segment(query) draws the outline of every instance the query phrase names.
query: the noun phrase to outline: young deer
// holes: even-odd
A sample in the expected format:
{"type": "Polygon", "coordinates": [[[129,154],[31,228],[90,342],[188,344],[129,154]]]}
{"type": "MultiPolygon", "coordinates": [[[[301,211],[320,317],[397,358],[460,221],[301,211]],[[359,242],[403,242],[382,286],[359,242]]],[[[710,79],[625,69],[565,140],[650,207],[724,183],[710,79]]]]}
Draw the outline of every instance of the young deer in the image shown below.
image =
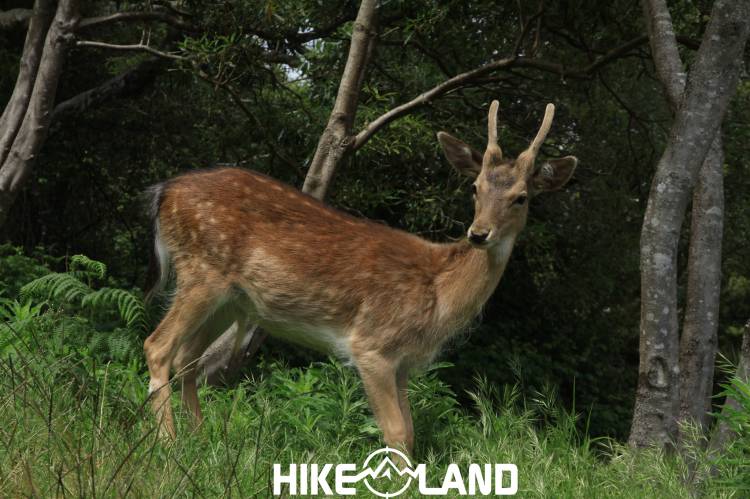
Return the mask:
{"type": "Polygon", "coordinates": [[[408,376],[411,369],[431,362],[446,341],[472,321],[497,286],[516,239],[526,222],[529,198],[539,192],[561,188],[572,175],[578,160],[571,156],[544,162],[535,168],[535,159],[551,125],[555,107],[549,103],[540,129],[531,144],[516,160],[504,158],[497,141],[497,101],[493,101],[489,110],[488,143],[484,156],[444,131],[437,135],[448,161],[460,172],[476,179],[472,186],[476,214],[465,241],[440,244],[379,224],[344,214],[286,185],[258,173],[236,168],[222,168],[183,175],[154,187],[155,248],[160,265],[160,288],[169,276],[171,263],[176,276],[176,291],[169,311],[154,332],[145,340],[144,348],[151,378],[149,388],[161,430],[174,437],[169,381],[172,367],[182,380],[182,398],[197,425],[202,419],[196,389],[196,362],[214,339],[236,321],[240,335],[250,323],[257,323],[274,336],[341,356],[357,368],[386,444],[412,452],[414,435],[407,393],[408,376]]]}

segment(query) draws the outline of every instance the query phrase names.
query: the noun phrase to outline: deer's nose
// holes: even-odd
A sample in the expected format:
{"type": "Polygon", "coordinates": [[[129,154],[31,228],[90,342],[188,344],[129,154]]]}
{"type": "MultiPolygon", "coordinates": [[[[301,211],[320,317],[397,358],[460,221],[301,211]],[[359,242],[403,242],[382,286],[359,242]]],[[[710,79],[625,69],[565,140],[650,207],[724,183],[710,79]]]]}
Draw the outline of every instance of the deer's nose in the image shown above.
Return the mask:
{"type": "Polygon", "coordinates": [[[476,231],[469,229],[468,237],[471,243],[479,245],[483,244],[487,239],[489,235],[489,231],[476,231]]]}

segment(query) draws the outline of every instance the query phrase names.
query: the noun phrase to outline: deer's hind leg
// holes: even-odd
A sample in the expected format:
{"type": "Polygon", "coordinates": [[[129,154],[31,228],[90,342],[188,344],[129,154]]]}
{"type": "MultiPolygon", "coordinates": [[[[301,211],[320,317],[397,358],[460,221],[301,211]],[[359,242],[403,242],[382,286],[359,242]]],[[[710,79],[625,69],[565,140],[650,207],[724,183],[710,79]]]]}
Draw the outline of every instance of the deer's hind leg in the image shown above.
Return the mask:
{"type": "Polygon", "coordinates": [[[173,362],[176,377],[180,378],[181,386],[181,395],[182,403],[190,413],[193,427],[197,428],[202,422],[202,416],[197,391],[197,379],[200,374],[200,359],[213,342],[224,332],[230,328],[234,328],[236,337],[235,344],[239,343],[243,337],[247,322],[245,315],[232,302],[221,307],[208,318],[192,336],[181,345],[173,362]]]}
{"type": "Polygon", "coordinates": [[[144,351],[150,374],[149,391],[154,412],[160,425],[160,433],[175,437],[173,416],[170,401],[171,390],[169,384],[170,371],[175,356],[180,346],[193,335],[213,311],[225,294],[224,290],[218,290],[205,285],[178,286],[177,293],[169,310],[156,329],[144,342],[144,351]]]}
{"type": "Polygon", "coordinates": [[[199,362],[202,355],[213,339],[211,332],[206,330],[205,323],[194,335],[180,346],[173,362],[176,377],[180,380],[181,388],[181,399],[183,404],[189,411],[193,428],[197,428],[202,423],[202,416],[197,391],[197,378],[199,374],[199,362]]]}

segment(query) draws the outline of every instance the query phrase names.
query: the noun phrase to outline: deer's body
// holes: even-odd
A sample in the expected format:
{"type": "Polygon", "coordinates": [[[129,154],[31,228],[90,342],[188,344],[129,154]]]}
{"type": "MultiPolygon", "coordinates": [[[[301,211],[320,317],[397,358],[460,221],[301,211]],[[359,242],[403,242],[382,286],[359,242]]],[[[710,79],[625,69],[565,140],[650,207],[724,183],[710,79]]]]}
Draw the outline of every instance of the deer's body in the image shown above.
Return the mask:
{"type": "Polygon", "coordinates": [[[490,252],[472,247],[467,241],[439,245],[381,224],[350,216],[274,179],[249,170],[225,168],[187,174],[171,180],[160,189],[158,219],[160,254],[169,253],[181,286],[199,286],[215,300],[208,308],[219,309],[220,330],[227,314],[244,315],[248,321],[259,324],[272,335],[328,353],[335,354],[356,365],[356,352],[375,350],[411,365],[428,362],[452,334],[458,332],[474,317],[496,286],[512,248],[512,241],[490,252]]]}
{"type": "MultiPolygon", "coordinates": [[[[249,323],[256,323],[275,336],[340,356],[357,368],[387,443],[412,450],[413,432],[406,391],[409,369],[430,362],[450,337],[463,329],[475,317],[498,284],[518,234],[525,224],[527,209],[516,202],[519,195],[508,188],[507,172],[526,177],[520,166],[505,162],[486,174],[485,182],[502,184],[512,199],[502,224],[493,223],[478,242],[473,231],[481,225],[479,200],[475,220],[467,241],[439,244],[337,211],[307,195],[259,173],[233,168],[214,169],[180,176],[154,188],[156,247],[164,282],[168,278],[170,262],[176,277],[176,293],[170,310],[144,346],[151,376],[154,406],[168,433],[174,435],[168,384],[171,368],[183,379],[183,400],[199,422],[200,414],[195,385],[195,364],[213,339],[236,321],[241,335],[249,323]]],[[[462,170],[464,161],[476,170],[469,147],[446,135],[439,137],[453,165],[462,170]]]]}

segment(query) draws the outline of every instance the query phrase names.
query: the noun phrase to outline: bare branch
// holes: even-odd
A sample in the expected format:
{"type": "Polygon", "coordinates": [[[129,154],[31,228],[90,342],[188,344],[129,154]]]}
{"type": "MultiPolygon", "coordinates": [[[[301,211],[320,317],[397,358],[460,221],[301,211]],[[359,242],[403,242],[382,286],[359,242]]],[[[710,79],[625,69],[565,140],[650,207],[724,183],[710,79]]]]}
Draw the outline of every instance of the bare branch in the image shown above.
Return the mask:
{"type": "Polygon", "coordinates": [[[133,22],[137,21],[154,22],[162,22],[184,31],[194,31],[195,27],[176,16],[170,15],[164,12],[150,11],[142,12],[120,12],[108,15],[86,18],[82,19],[78,26],[78,30],[120,22],[133,22]]]}
{"type": "Polygon", "coordinates": [[[513,52],[514,56],[520,55],[525,39],[530,31],[531,27],[536,20],[541,18],[543,11],[540,6],[539,11],[535,14],[526,20],[518,37],[515,44],[513,52]]]}
{"type": "Polygon", "coordinates": [[[267,30],[260,28],[250,28],[248,32],[266,40],[274,40],[279,41],[286,40],[295,44],[303,44],[316,39],[323,38],[329,35],[346,23],[355,19],[356,11],[351,9],[347,9],[338,16],[338,17],[328,24],[319,28],[304,32],[293,31],[281,32],[277,30],[267,30]]]}
{"type": "Polygon", "coordinates": [[[120,74],[109,79],[100,85],[76,95],[56,105],[51,118],[53,123],[70,114],[79,113],[113,98],[120,96],[127,96],[136,93],[153,81],[159,64],[157,59],[150,59],[140,63],[120,74]]]}
{"type": "MultiPolygon", "coordinates": [[[[512,56],[492,62],[480,67],[457,75],[443,82],[428,90],[411,100],[388,111],[370,123],[356,135],[352,145],[352,150],[356,151],[362,147],[375,133],[395,120],[429,103],[453,90],[484,81],[484,76],[499,70],[508,70],[515,67],[524,67],[557,74],[576,79],[588,79],[604,66],[627,55],[634,49],[646,43],[649,38],[645,35],[641,35],[614,48],[602,55],[586,66],[568,68],[563,64],[536,58],[530,58],[519,56],[512,56]]],[[[527,31],[529,26],[537,19],[538,14],[526,20],[524,30],[527,31]]],[[[517,40],[515,47],[519,48],[524,36],[523,32],[517,40]]]]}
{"type": "Polygon", "coordinates": [[[26,25],[33,14],[33,9],[14,8],[6,11],[0,11],[0,30],[5,30],[13,28],[16,26],[21,24],[26,25]]]}
{"type": "Polygon", "coordinates": [[[393,121],[411,112],[415,109],[425,105],[453,90],[473,82],[477,79],[499,69],[510,67],[514,64],[516,58],[510,57],[493,62],[470,71],[459,74],[441,83],[413,99],[390,110],[373,121],[357,134],[352,145],[352,150],[358,150],[378,131],[393,121]]]}
{"type": "Polygon", "coordinates": [[[142,43],[125,45],[85,40],[80,40],[75,43],[79,46],[101,48],[122,51],[137,51],[146,52],[156,56],[168,59],[180,61],[187,61],[189,58],[172,53],[159,50],[142,43]]]}

